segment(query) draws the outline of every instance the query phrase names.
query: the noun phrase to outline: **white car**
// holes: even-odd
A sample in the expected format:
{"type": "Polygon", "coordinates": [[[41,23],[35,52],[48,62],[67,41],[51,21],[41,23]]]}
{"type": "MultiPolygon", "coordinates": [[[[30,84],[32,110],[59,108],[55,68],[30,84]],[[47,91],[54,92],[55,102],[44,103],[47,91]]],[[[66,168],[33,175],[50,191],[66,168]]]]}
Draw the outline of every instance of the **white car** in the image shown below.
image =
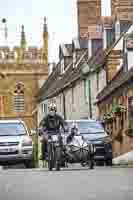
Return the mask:
{"type": "Polygon", "coordinates": [[[24,165],[28,168],[32,167],[33,155],[33,148],[32,139],[30,136],[30,134],[24,122],[20,120],[0,120],[0,164],[11,164],[24,163],[24,165]]]}

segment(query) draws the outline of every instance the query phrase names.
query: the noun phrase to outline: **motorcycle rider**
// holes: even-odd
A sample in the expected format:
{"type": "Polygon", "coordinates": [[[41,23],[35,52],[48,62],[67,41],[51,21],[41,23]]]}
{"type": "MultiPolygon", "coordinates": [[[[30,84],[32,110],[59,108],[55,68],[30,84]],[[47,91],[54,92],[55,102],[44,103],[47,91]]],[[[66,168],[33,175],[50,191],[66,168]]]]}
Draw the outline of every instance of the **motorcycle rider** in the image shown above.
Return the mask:
{"type": "Polygon", "coordinates": [[[64,132],[65,130],[64,119],[58,114],[57,113],[57,109],[56,104],[50,104],[49,107],[49,113],[44,117],[40,123],[39,127],[40,131],[39,130],[39,135],[42,136],[42,143],[41,148],[42,156],[42,160],[46,160],[47,159],[48,151],[48,135],[51,135],[57,133],[57,135],[60,131],[61,126],[64,132]]]}

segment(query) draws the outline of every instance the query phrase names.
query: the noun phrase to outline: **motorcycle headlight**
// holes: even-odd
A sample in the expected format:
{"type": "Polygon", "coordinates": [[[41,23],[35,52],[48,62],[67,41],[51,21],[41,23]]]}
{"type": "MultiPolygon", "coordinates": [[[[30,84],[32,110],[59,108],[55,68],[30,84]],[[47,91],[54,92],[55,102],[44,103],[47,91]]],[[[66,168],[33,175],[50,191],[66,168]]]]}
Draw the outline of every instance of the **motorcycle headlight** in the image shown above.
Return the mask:
{"type": "Polygon", "coordinates": [[[23,139],[22,146],[32,146],[32,139],[29,137],[27,137],[23,139]]]}

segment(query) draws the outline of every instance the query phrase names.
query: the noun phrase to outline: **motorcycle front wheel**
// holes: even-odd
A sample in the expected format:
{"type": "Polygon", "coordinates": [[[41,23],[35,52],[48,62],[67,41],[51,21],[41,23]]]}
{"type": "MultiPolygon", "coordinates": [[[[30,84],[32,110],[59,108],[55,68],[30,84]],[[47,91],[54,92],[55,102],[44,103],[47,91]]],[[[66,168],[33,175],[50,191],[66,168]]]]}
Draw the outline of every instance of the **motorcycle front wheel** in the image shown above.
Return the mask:
{"type": "Polygon", "coordinates": [[[53,151],[53,147],[51,146],[53,146],[50,142],[48,145],[48,167],[49,171],[52,171],[53,167],[54,159],[53,151]]]}

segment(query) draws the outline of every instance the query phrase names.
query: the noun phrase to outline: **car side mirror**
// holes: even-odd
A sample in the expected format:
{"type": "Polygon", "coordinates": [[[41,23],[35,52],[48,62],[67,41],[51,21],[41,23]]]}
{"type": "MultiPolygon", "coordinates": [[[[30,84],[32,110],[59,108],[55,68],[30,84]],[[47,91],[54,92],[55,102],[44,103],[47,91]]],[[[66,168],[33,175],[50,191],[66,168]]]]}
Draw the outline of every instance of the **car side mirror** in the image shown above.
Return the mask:
{"type": "Polygon", "coordinates": [[[36,131],[35,130],[31,130],[30,132],[30,136],[36,135],[36,131]]]}

